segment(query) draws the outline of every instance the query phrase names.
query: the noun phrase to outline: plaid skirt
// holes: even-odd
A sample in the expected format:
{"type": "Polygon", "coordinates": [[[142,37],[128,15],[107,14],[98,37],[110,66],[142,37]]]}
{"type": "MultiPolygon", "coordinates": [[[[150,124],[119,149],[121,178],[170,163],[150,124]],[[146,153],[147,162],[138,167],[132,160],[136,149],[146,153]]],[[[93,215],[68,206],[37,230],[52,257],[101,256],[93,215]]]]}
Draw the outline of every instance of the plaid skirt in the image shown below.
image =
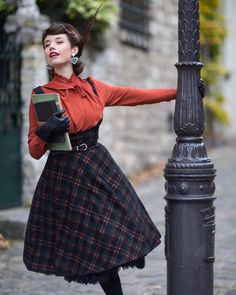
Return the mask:
{"type": "Polygon", "coordinates": [[[54,152],[50,153],[36,188],[33,198],[26,230],[23,259],[27,269],[32,271],[63,276],[68,281],[76,281],[80,283],[94,283],[101,282],[117,274],[120,267],[126,268],[140,265],[144,257],[160,243],[160,234],[150,218],[139,198],[128,180],[104,146],[97,142],[98,134],[98,126],[86,131],[81,132],[71,137],[73,146],[77,143],[89,143],[87,150],[60,153],[54,152]]]}

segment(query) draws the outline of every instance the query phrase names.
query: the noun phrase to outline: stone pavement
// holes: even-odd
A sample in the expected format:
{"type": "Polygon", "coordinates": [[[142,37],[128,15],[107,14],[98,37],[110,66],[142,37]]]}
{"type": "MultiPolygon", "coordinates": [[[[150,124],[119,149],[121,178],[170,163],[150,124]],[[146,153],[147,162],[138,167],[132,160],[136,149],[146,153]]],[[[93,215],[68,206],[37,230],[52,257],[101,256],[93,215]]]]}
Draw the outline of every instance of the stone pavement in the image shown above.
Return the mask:
{"type": "MultiPolygon", "coordinates": [[[[216,223],[217,227],[216,236],[216,252],[215,250],[216,261],[214,265],[215,275],[214,286],[215,284],[215,295],[236,295],[236,216],[235,212],[236,204],[236,191],[233,191],[236,183],[236,163],[235,150],[236,144],[231,143],[230,145],[224,145],[207,152],[214,162],[217,172],[216,183],[217,189],[216,191],[217,199],[215,203],[216,207],[216,223]]],[[[74,283],[69,284],[61,278],[33,273],[26,270],[22,260],[22,253],[23,243],[21,240],[12,242],[10,248],[5,251],[0,251],[0,295],[72,295],[79,294],[96,295],[103,294],[99,285],[81,285],[74,283]]],[[[164,241],[160,246],[147,256],[146,265],[145,270],[132,269],[123,271],[121,269],[120,274],[125,295],[162,295],[166,294],[166,264],[164,254],[164,241]]],[[[156,174],[135,184],[134,185],[147,210],[158,227],[164,238],[164,210],[165,202],[163,198],[164,194],[164,180],[162,176],[156,174]]]]}

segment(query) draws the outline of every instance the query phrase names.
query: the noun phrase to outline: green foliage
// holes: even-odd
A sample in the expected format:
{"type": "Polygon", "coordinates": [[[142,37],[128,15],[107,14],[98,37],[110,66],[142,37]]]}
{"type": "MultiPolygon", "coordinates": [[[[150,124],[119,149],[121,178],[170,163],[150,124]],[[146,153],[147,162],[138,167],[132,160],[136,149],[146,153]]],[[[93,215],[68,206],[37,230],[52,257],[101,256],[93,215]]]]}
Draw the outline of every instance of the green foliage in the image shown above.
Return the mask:
{"type": "Polygon", "coordinates": [[[5,8],[5,1],[1,0],[0,1],[0,11],[4,10],[5,8]]]}
{"type": "Polygon", "coordinates": [[[8,1],[5,0],[0,0],[0,12],[3,12],[7,14],[15,12],[17,7],[16,4],[11,4],[6,2],[8,1]]]}
{"type": "MultiPolygon", "coordinates": [[[[225,100],[224,96],[220,89],[220,82],[228,77],[229,75],[228,71],[222,66],[221,61],[222,46],[227,34],[227,30],[224,17],[221,10],[222,6],[222,0],[200,0],[200,15],[201,45],[201,58],[204,65],[202,72],[202,77],[205,81],[207,85],[207,94],[204,100],[205,108],[206,106],[207,122],[211,121],[209,125],[213,129],[213,121],[216,121],[225,124],[229,123],[229,119],[227,113],[223,107],[225,100]]],[[[213,133],[213,130],[209,130],[209,134],[213,133]]]]}
{"type": "Polygon", "coordinates": [[[105,29],[110,26],[110,24],[114,21],[115,17],[115,14],[116,10],[112,0],[101,0],[103,1],[95,0],[83,0],[85,1],[77,0],[71,0],[73,1],[69,1],[66,11],[66,15],[67,14],[69,18],[74,19],[78,18],[78,16],[83,17],[81,18],[87,19],[91,18],[94,14],[99,6],[101,5],[101,9],[100,9],[96,19],[99,24],[105,29]]]}
{"type": "Polygon", "coordinates": [[[83,35],[83,33],[89,21],[94,15],[98,7],[101,5],[101,7],[98,13],[94,27],[91,33],[91,37],[92,43],[95,47],[100,48],[104,47],[104,41],[102,38],[102,36],[105,31],[114,21],[117,14],[116,8],[112,0],[67,0],[63,1],[51,0],[38,0],[37,3],[42,13],[50,16],[52,22],[60,21],[72,23],[83,35]]]}
{"type": "MultiPolygon", "coordinates": [[[[94,15],[98,7],[101,5],[101,7],[97,15],[95,24],[93,29],[91,33],[91,44],[97,48],[102,49],[105,45],[104,40],[102,37],[104,32],[115,22],[117,14],[117,8],[112,0],[66,0],[62,1],[54,0],[37,0],[37,3],[40,9],[41,13],[49,16],[52,22],[55,22],[59,21],[68,22],[75,26],[82,35],[85,30],[89,21],[94,15]]],[[[0,12],[4,12],[6,14],[14,13],[17,8],[17,4],[10,4],[5,0],[0,0],[0,12]]]]}

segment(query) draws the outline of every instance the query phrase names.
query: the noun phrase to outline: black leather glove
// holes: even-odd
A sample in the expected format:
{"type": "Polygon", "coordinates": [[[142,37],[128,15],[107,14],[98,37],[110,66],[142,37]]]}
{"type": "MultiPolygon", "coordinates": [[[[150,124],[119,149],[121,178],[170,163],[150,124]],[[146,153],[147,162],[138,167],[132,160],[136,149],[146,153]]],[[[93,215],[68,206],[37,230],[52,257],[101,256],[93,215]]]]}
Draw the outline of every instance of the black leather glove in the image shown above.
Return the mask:
{"type": "Polygon", "coordinates": [[[69,118],[65,116],[62,116],[65,111],[63,110],[56,112],[51,115],[48,120],[39,127],[36,129],[35,134],[43,140],[49,143],[52,136],[59,135],[61,135],[68,131],[69,127],[69,118]]]}
{"type": "Polygon", "coordinates": [[[204,98],[205,97],[206,85],[203,79],[200,79],[198,83],[198,87],[202,98],[204,98]]]}

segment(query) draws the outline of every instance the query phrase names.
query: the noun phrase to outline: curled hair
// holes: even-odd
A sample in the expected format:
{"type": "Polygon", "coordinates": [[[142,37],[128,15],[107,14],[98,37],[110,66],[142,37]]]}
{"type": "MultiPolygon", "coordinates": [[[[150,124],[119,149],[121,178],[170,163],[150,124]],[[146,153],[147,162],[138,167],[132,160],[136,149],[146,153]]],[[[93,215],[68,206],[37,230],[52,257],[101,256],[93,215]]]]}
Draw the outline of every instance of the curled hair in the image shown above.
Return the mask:
{"type": "Polygon", "coordinates": [[[80,58],[81,58],[82,53],[84,48],[85,43],[86,44],[95,21],[97,13],[101,6],[97,9],[97,10],[95,14],[89,22],[86,30],[84,36],[81,35],[75,27],[70,24],[61,22],[58,22],[53,24],[47,29],[43,32],[42,37],[42,43],[44,46],[44,41],[47,36],[50,35],[66,34],[68,37],[71,47],[78,46],[79,50],[77,54],[76,55],[79,59],[77,63],[78,64],[73,65],[73,70],[77,75],[81,74],[84,68],[84,65],[80,58]]]}

